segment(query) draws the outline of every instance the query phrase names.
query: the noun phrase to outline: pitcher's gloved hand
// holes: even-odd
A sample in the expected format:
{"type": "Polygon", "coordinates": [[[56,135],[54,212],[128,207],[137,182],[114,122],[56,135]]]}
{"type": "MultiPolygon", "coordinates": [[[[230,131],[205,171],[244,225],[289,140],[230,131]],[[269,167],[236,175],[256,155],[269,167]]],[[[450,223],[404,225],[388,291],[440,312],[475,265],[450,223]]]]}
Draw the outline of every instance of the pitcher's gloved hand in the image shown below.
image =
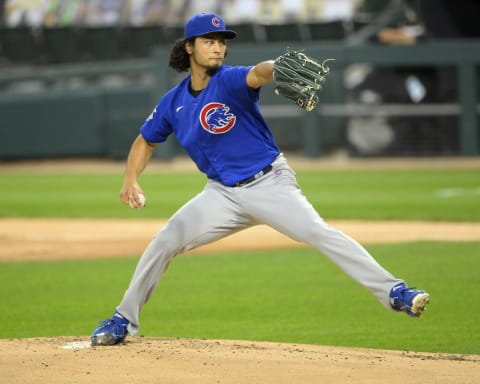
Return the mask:
{"type": "Polygon", "coordinates": [[[330,70],[326,65],[327,62],[335,59],[325,59],[322,64],[311,58],[302,52],[292,50],[288,50],[287,52],[277,58],[274,63],[273,71],[273,75],[275,82],[275,93],[288,99],[307,111],[313,110],[318,104],[319,99],[318,94],[322,89],[322,85],[325,81],[330,70]]]}

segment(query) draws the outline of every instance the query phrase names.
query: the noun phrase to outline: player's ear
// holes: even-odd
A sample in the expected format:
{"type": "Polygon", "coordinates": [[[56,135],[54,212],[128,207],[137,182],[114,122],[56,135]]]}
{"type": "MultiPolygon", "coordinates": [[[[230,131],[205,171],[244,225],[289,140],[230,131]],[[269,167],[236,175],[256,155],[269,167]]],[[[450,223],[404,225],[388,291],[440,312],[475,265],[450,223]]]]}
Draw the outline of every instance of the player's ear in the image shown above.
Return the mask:
{"type": "Polygon", "coordinates": [[[193,51],[194,40],[186,40],[185,43],[184,47],[187,54],[191,55],[193,51]]]}

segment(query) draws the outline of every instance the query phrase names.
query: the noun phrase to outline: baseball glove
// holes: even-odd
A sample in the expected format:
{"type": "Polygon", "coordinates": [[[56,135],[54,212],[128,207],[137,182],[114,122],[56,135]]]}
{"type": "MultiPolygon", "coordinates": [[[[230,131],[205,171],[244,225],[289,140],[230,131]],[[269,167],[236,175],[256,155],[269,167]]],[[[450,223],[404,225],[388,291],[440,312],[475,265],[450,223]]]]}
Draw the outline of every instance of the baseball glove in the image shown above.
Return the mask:
{"type": "Polygon", "coordinates": [[[273,70],[273,75],[275,82],[275,93],[288,99],[307,111],[313,110],[318,104],[319,99],[317,94],[321,91],[323,82],[324,83],[329,72],[329,68],[326,66],[326,62],[335,59],[327,59],[321,64],[306,55],[302,52],[292,50],[288,50],[287,52],[277,58],[274,63],[273,70]]]}

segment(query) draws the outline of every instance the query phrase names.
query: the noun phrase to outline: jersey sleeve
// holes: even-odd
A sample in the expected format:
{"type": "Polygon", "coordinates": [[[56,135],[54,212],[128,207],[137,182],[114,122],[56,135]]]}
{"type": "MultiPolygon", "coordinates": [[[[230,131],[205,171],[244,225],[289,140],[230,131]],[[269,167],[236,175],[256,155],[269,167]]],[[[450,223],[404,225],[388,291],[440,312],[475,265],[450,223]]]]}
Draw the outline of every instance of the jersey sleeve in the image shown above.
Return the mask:
{"type": "Polygon", "coordinates": [[[160,102],[146,120],[140,129],[140,132],[146,141],[153,143],[160,143],[166,141],[167,137],[172,133],[172,129],[168,121],[167,116],[162,112],[169,109],[162,108],[162,100],[160,102]]]}
{"type": "Polygon", "coordinates": [[[243,95],[255,101],[258,101],[261,88],[255,89],[250,88],[247,83],[247,77],[248,73],[253,66],[232,66],[234,67],[229,67],[224,71],[223,78],[224,82],[228,84],[228,88],[233,94],[238,95],[243,95]]]}

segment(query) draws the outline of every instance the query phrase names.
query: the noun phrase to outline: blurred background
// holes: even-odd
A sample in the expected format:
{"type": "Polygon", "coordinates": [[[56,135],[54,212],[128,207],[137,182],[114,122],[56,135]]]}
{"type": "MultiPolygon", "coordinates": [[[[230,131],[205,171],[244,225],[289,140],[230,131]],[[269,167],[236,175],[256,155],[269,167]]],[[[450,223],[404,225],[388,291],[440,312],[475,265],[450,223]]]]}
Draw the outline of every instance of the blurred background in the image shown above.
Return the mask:
{"type": "MultiPolygon", "coordinates": [[[[184,23],[193,13],[214,12],[223,16],[229,28],[238,31],[238,38],[229,43],[228,65],[251,65],[263,60],[275,58],[288,48],[301,49],[317,59],[334,58],[331,75],[321,95],[321,104],[314,112],[307,113],[274,94],[272,84],[262,90],[261,107],[282,150],[311,158],[339,155],[347,157],[460,157],[480,155],[479,100],[480,27],[476,19],[480,12],[480,2],[475,0],[296,0],[0,0],[0,160],[36,159],[74,157],[124,159],[139,128],[163,93],[181,79],[166,67],[170,48],[175,39],[182,36],[184,23]]],[[[184,154],[172,137],[165,145],[159,146],[155,155],[158,159],[171,159],[184,154]]]]}

